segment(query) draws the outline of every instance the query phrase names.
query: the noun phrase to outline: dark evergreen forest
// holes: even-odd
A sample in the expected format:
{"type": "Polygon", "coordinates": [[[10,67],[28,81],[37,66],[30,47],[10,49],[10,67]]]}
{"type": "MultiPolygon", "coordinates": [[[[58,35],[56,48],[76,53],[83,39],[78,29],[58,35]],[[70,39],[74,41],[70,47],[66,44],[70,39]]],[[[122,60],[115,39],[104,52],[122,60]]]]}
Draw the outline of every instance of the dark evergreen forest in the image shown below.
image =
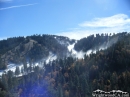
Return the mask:
{"type": "MultiPolygon", "coordinates": [[[[22,62],[26,68],[21,69],[21,70],[17,67],[14,75],[13,71],[9,71],[1,76],[0,85],[1,90],[0,93],[0,97],[92,97],[92,92],[97,89],[100,89],[106,91],[117,90],[121,90],[130,93],[130,84],[129,86],[130,80],[130,34],[125,32],[121,33],[111,35],[105,34],[99,35],[98,33],[96,36],[92,35],[86,38],[78,40],[74,47],[76,51],[81,51],[81,50],[85,52],[90,49],[96,50],[96,54],[92,52],[90,55],[84,55],[84,58],[81,59],[75,58],[72,56],[64,56],[68,52],[66,46],[58,43],[55,39],[53,35],[49,36],[47,35],[44,39],[45,35],[41,36],[36,35],[32,36],[28,36],[26,39],[23,37],[11,38],[6,40],[0,41],[0,52],[1,56],[8,51],[20,44],[24,44],[28,43],[32,39],[35,46],[33,46],[31,50],[27,50],[27,54],[22,57],[21,53],[26,48],[21,46],[18,50],[20,58],[19,57],[17,61],[13,61],[16,59],[12,59],[13,62],[22,62]],[[61,56],[51,62],[47,63],[43,61],[39,61],[39,63],[44,65],[44,69],[38,66],[32,67],[32,63],[33,64],[39,60],[37,59],[47,56],[48,52],[47,49],[61,56]],[[22,76],[16,77],[21,72],[28,72],[22,76]],[[107,47],[107,49],[99,50],[99,46],[107,47]],[[9,45],[7,44],[10,39],[10,43],[17,41],[15,44],[9,45]],[[28,57],[30,61],[29,66],[27,68],[28,57]],[[47,48],[46,50],[44,46],[47,48]],[[45,41],[42,40],[45,39],[45,41]]],[[[69,40],[68,38],[59,36],[59,41],[68,41],[73,44],[75,40],[69,40]]],[[[1,68],[6,68],[6,65],[2,65],[2,58],[0,63],[1,68]]]]}

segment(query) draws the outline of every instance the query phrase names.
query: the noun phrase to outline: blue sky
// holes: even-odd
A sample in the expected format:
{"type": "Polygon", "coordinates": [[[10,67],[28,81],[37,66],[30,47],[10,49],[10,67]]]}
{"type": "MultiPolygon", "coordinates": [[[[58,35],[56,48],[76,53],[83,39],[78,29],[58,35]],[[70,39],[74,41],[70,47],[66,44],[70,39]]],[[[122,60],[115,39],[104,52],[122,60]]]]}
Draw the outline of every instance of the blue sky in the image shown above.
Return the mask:
{"type": "Polygon", "coordinates": [[[125,31],[130,32],[130,0],[0,0],[0,39],[8,38],[9,37],[22,36],[26,36],[36,34],[50,34],[61,35],[76,39],[79,39],[83,37],[87,37],[89,35],[97,33],[115,33],[125,31]]]}

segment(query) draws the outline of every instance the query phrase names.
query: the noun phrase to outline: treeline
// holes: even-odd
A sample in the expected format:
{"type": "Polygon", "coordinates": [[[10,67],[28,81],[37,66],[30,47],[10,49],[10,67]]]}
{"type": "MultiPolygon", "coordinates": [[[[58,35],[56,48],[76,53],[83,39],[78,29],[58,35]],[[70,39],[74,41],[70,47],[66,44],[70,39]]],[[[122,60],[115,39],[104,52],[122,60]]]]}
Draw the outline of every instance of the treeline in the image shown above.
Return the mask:
{"type": "Polygon", "coordinates": [[[7,40],[1,40],[0,43],[0,69],[4,69],[7,68],[7,65],[5,61],[5,58],[2,58],[2,54],[3,55],[8,51],[14,49],[14,47],[18,46],[20,43],[24,41],[24,37],[14,37],[12,38],[7,38],[7,40]]]}
{"type": "Polygon", "coordinates": [[[9,38],[6,40],[1,40],[0,43],[0,69],[6,69],[8,64],[10,63],[21,64],[23,60],[34,60],[32,61],[36,62],[44,58],[48,57],[49,53],[50,52],[57,56],[58,58],[62,58],[67,55],[68,52],[67,45],[64,45],[59,42],[62,41],[66,43],[73,43],[74,41],[75,40],[70,40],[69,38],[61,36],[51,35],[39,35],[35,34],[37,35],[27,36],[26,38],[22,37],[17,37],[9,38]]]}
{"type": "Polygon", "coordinates": [[[11,38],[7,38],[7,40],[1,40],[0,43],[0,55],[1,55],[7,52],[7,51],[12,49],[18,45],[22,42],[24,41],[24,37],[15,37],[11,38]]]}
{"type": "Polygon", "coordinates": [[[74,47],[75,50],[77,51],[81,51],[81,50],[85,52],[91,49],[92,50],[96,50],[96,51],[100,49],[101,47],[105,48],[109,47],[113,44],[117,42],[119,40],[125,35],[127,34],[127,32],[124,32],[120,33],[111,35],[111,32],[108,36],[108,34],[103,34],[99,35],[101,34],[97,34],[94,36],[95,35],[91,35],[85,38],[79,39],[81,40],[78,40],[74,47]]]}

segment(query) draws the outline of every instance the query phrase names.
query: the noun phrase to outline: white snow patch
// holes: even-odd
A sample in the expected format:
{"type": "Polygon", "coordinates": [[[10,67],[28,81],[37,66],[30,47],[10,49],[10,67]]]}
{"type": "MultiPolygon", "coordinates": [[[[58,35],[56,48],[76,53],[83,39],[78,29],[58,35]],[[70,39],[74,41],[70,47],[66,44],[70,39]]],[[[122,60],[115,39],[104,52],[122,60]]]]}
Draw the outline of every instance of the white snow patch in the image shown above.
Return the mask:
{"type": "MultiPolygon", "coordinates": [[[[85,53],[86,55],[90,55],[92,53],[96,53],[96,50],[89,50],[86,52],[81,51],[77,52],[74,48],[74,46],[77,41],[75,43],[71,44],[68,45],[68,49],[70,53],[71,51],[71,55],[74,57],[79,58],[79,59],[84,58],[85,53]]],[[[102,48],[100,50],[104,48],[102,46],[102,48]]]]}
{"type": "Polygon", "coordinates": [[[3,70],[0,71],[0,75],[1,77],[3,73],[6,73],[10,70],[14,72],[15,72],[16,68],[16,66],[18,66],[20,70],[21,70],[21,69],[23,65],[21,64],[22,65],[10,64],[8,66],[7,64],[7,69],[3,70]]]}
{"type": "Polygon", "coordinates": [[[76,57],[80,59],[84,57],[85,53],[82,51],[76,53],[76,57]]]}
{"type": "Polygon", "coordinates": [[[15,72],[16,66],[15,64],[9,64],[7,67],[6,71],[5,69],[4,71],[8,72],[10,70],[14,72],[15,72]]]}
{"type": "MultiPolygon", "coordinates": [[[[10,70],[14,72],[15,72],[16,68],[16,66],[18,66],[20,71],[21,71],[22,68],[24,68],[23,64],[19,65],[14,64],[10,64],[6,67],[8,68],[4,70],[0,70],[0,75],[1,77],[3,73],[6,73],[10,70]]],[[[31,66],[33,67],[40,65],[38,64],[40,63],[36,63],[31,66]]],[[[24,75],[20,72],[20,73],[20,74],[15,77],[18,77],[24,75]]],[[[30,66],[28,62],[27,65],[28,68],[30,66]]],[[[42,67],[43,67],[43,66],[42,65],[42,67]]]]}
{"type": "Polygon", "coordinates": [[[68,47],[69,52],[70,51],[74,49],[75,42],[74,44],[70,44],[68,47]]]}
{"type": "Polygon", "coordinates": [[[76,54],[78,52],[74,49],[74,46],[77,42],[76,40],[75,43],[71,44],[68,45],[68,47],[67,47],[70,53],[71,52],[72,54],[76,54]],[[71,51],[72,51],[72,52],[71,51]]]}
{"type": "Polygon", "coordinates": [[[35,63],[34,66],[38,66],[39,64],[40,63],[35,63]]]}
{"type": "MultiPolygon", "coordinates": [[[[6,73],[10,70],[14,72],[15,72],[16,68],[16,66],[18,66],[21,72],[22,67],[23,68],[24,68],[23,64],[18,65],[16,64],[9,64],[8,66],[7,64],[7,69],[3,70],[0,70],[0,78],[4,72],[5,73],[6,73]]],[[[56,55],[51,52],[49,52],[49,56],[45,59],[43,60],[46,60],[46,63],[50,63],[49,62],[54,60],[58,57],[56,55]]],[[[44,70],[44,64],[40,62],[30,65],[33,67],[38,66],[43,68],[44,70]]],[[[26,74],[28,74],[24,72],[23,74],[21,73],[15,77],[23,76],[21,75],[26,74]]],[[[27,67],[31,66],[29,65],[31,64],[27,63],[27,67]]]]}
{"type": "MultiPolygon", "coordinates": [[[[9,64],[8,66],[7,64],[7,69],[3,70],[0,70],[0,78],[4,72],[5,73],[6,73],[10,70],[14,72],[15,72],[16,68],[16,66],[18,66],[20,70],[21,71],[22,68],[24,68],[23,64],[18,65],[16,64],[9,64]]],[[[49,52],[49,56],[45,59],[43,60],[46,60],[46,63],[50,63],[49,62],[54,60],[58,57],[56,55],[51,52],[49,52]]],[[[38,66],[43,68],[44,70],[44,64],[40,62],[38,63],[36,63],[31,65],[32,67],[38,66]]],[[[15,77],[24,76],[22,75],[24,74],[28,74],[24,72],[23,74],[20,72],[20,73],[20,74],[15,77]]],[[[27,63],[27,67],[31,66],[30,65],[29,63],[27,63]]]]}
{"type": "Polygon", "coordinates": [[[89,50],[85,53],[88,55],[90,55],[92,52],[92,50],[89,50]]]}
{"type": "Polygon", "coordinates": [[[49,55],[47,59],[46,58],[46,63],[49,63],[49,61],[52,61],[56,59],[58,57],[56,55],[51,52],[49,52],[49,55]]]}
{"type": "Polygon", "coordinates": [[[81,51],[79,52],[77,52],[74,48],[74,46],[77,41],[75,43],[71,44],[69,44],[67,48],[68,48],[69,52],[71,52],[71,55],[74,57],[79,58],[83,58],[83,57],[85,53],[81,51]]]}

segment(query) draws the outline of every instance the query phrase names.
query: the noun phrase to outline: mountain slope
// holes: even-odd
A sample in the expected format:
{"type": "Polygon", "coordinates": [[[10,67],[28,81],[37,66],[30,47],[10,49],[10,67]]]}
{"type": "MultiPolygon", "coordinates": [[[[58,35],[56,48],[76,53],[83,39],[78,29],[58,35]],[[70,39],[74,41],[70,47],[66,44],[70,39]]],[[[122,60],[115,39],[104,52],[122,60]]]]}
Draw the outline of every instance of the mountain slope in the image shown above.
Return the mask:
{"type": "Polygon", "coordinates": [[[68,51],[67,46],[75,41],[76,40],[70,40],[66,37],[51,35],[35,35],[31,36],[27,36],[26,38],[22,37],[13,38],[9,38],[6,40],[4,40],[0,41],[0,69],[5,69],[9,63],[13,63],[18,64],[22,63],[24,60],[29,61],[29,60],[32,61],[36,62],[42,59],[49,57],[49,53],[52,53],[58,57],[56,58],[62,58],[66,56],[69,52],[68,51]]]}
{"type": "MultiPolygon", "coordinates": [[[[92,51],[96,50],[96,52],[91,52],[91,53],[87,55],[88,50],[84,51],[83,49],[79,49],[79,53],[81,51],[86,55],[80,59],[73,57],[73,53],[74,53],[71,49],[78,53],[78,50],[74,49],[73,46],[79,44],[78,40],[77,43],[75,41],[71,43],[69,41],[61,40],[63,42],[58,42],[59,44],[69,48],[68,54],[70,52],[69,56],[64,58],[55,58],[57,59],[47,63],[40,60],[36,67],[35,65],[32,69],[31,66],[36,63],[33,61],[29,63],[29,67],[25,71],[29,73],[28,74],[21,76],[17,77],[12,75],[14,74],[10,71],[7,72],[7,74],[3,74],[0,83],[1,83],[5,86],[1,89],[8,91],[5,94],[7,96],[17,94],[21,96],[22,97],[28,97],[32,96],[37,97],[92,97],[92,92],[98,89],[105,91],[118,90],[119,90],[130,93],[130,85],[129,87],[130,80],[130,47],[130,34],[128,33],[118,33],[120,34],[113,35],[109,41],[105,42],[100,41],[96,43],[102,43],[104,44],[96,45],[98,44],[93,44],[92,40],[88,41],[94,45],[90,46],[81,44],[79,48],[88,48],[92,50],[92,51]],[[100,49],[102,45],[105,45],[109,44],[110,46],[105,47],[105,49],[100,49]],[[95,46],[98,46],[98,49],[95,49],[95,46]],[[29,71],[33,70],[32,71],[34,72],[28,72],[29,71]]],[[[15,74],[16,76],[19,72],[18,67],[15,73],[15,74]]],[[[39,41],[33,38],[32,40],[38,43],[39,41]]],[[[51,50],[52,53],[48,53],[53,57],[53,50],[51,50]]],[[[55,38],[53,39],[58,39],[57,36],[52,36],[55,38]]],[[[88,42],[86,38],[83,43],[88,42]]],[[[4,94],[5,93],[1,92],[0,94],[4,94]]],[[[102,40],[102,37],[98,38],[102,40]]],[[[26,42],[29,43],[31,42],[26,42]]]]}

